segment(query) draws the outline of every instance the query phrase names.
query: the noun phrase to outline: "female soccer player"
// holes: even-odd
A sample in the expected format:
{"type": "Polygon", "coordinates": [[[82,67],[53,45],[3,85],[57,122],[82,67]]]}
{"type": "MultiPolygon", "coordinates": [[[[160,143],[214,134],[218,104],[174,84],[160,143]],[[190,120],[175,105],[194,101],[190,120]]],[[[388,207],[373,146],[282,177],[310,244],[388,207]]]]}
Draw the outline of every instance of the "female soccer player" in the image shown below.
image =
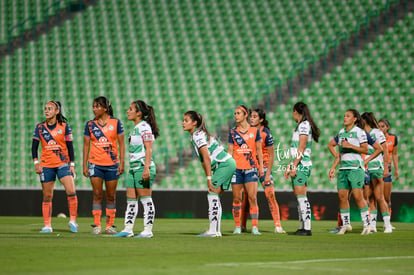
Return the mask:
{"type": "Polygon", "coordinates": [[[371,112],[366,112],[361,116],[365,124],[365,131],[369,133],[371,136],[378,140],[382,147],[384,156],[380,155],[375,158],[370,158],[370,154],[374,153],[374,148],[368,144],[368,153],[364,162],[368,165],[368,171],[370,175],[370,191],[368,195],[369,199],[371,231],[376,232],[377,206],[377,201],[381,211],[384,223],[384,233],[392,233],[392,230],[390,222],[390,217],[387,204],[384,198],[384,183],[383,178],[388,177],[388,169],[384,169],[384,162],[388,163],[388,150],[385,136],[378,128],[378,124],[373,113],[371,112]]]}
{"type": "Polygon", "coordinates": [[[340,154],[336,156],[335,160],[329,172],[329,178],[333,179],[335,175],[335,168],[340,164],[338,180],[337,186],[338,190],[339,204],[342,222],[341,230],[336,234],[345,234],[345,232],[352,230],[350,227],[350,218],[349,193],[351,189],[355,200],[359,208],[364,227],[361,234],[364,235],[370,234],[370,223],[367,203],[364,198],[362,189],[364,185],[365,173],[363,160],[361,154],[368,154],[367,135],[363,129],[363,122],[357,110],[349,109],[344,116],[344,128],[340,130],[338,142],[340,154]]]}
{"type": "Polygon", "coordinates": [[[292,137],[292,142],[290,150],[291,156],[291,160],[284,174],[285,179],[288,180],[290,176],[292,182],[293,190],[298,202],[298,211],[300,226],[295,235],[311,236],[311,208],[307,196],[307,186],[312,167],[311,157],[310,159],[312,139],[317,143],[321,132],[313,120],[308,107],[304,102],[299,102],[294,105],[292,116],[296,123],[298,123],[292,137]]]}
{"type": "Polygon", "coordinates": [[[398,139],[396,135],[389,133],[389,130],[391,126],[389,121],[385,118],[380,119],[378,124],[380,129],[384,134],[387,140],[388,149],[389,155],[388,164],[388,168],[389,174],[384,180],[384,195],[386,202],[388,205],[389,212],[391,217],[392,212],[391,211],[391,196],[392,184],[393,178],[392,180],[391,163],[391,159],[394,166],[394,172],[395,180],[397,180],[399,176],[398,163],[398,139]]]}
{"type": "Polygon", "coordinates": [[[136,217],[138,213],[138,199],[140,199],[144,209],[144,230],[135,238],[152,238],[153,234],[152,229],[155,217],[155,207],[152,198],[152,186],[154,182],[156,173],[156,166],[152,159],[152,143],[159,135],[159,131],[154,111],[152,106],[148,105],[143,100],[138,100],[131,103],[127,111],[128,119],[134,123],[134,127],[129,136],[129,145],[130,167],[128,174],[126,196],[127,194],[127,205],[125,215],[124,229],[113,236],[118,237],[134,237],[133,229],[136,217]]]}
{"type": "MultiPolygon", "coordinates": [[[[269,123],[266,119],[266,113],[261,109],[257,109],[252,112],[250,119],[250,124],[255,127],[259,129],[262,140],[263,166],[264,164],[264,176],[260,177],[260,181],[264,189],[265,193],[268,203],[269,207],[275,226],[274,233],[286,233],[283,229],[280,222],[280,217],[279,206],[276,200],[274,188],[274,184],[273,180],[272,171],[274,160],[274,140],[269,128],[269,123]]],[[[242,221],[242,229],[246,227],[247,212],[243,213],[248,206],[248,200],[243,198],[242,212],[241,217],[242,221]]]]}
{"type": "Polygon", "coordinates": [[[93,190],[93,200],[92,213],[94,217],[94,222],[92,234],[101,234],[101,228],[102,203],[103,195],[103,181],[105,181],[106,197],[106,228],[105,233],[112,234],[116,233],[114,222],[116,211],[115,198],[117,185],[119,176],[124,172],[124,155],[125,151],[124,130],[121,121],[113,116],[113,109],[108,99],[102,96],[94,99],[93,104],[93,111],[95,118],[86,123],[84,133],[83,160],[83,175],[90,178],[93,190]],[[118,155],[118,143],[119,145],[119,158],[118,155]]]}
{"type": "Polygon", "coordinates": [[[258,186],[257,182],[258,178],[257,171],[258,168],[260,177],[264,176],[263,166],[262,143],[260,133],[258,129],[249,125],[248,118],[250,114],[250,110],[245,105],[240,105],[235,110],[235,121],[237,125],[230,131],[228,140],[229,144],[228,151],[235,159],[237,168],[232,178],[233,204],[233,215],[235,223],[235,227],[234,234],[241,234],[240,216],[241,212],[242,192],[244,187],[246,191],[250,207],[250,216],[252,220],[252,229],[251,233],[254,235],[261,235],[257,227],[258,221],[259,209],[257,203],[257,190],[258,186]]]}
{"type": "Polygon", "coordinates": [[[34,132],[32,143],[32,156],[34,163],[36,173],[40,175],[40,180],[42,184],[43,197],[42,210],[44,225],[40,232],[43,233],[49,233],[54,232],[51,225],[52,205],[53,192],[56,175],[64,187],[67,195],[70,218],[69,227],[71,232],[78,233],[78,226],[76,222],[78,203],[74,181],[75,169],[72,131],[65,117],[62,112],[60,101],[49,101],[45,106],[45,116],[46,120],[36,125],[34,132]],[[38,155],[38,151],[39,143],[41,143],[41,157],[39,162],[38,155]]]}
{"type": "Polygon", "coordinates": [[[210,225],[208,230],[198,236],[202,237],[221,237],[221,224],[222,208],[220,200],[220,195],[229,188],[231,179],[236,169],[236,163],[229,153],[228,154],[215,138],[210,135],[206,127],[205,121],[203,116],[195,111],[189,111],[184,114],[183,121],[183,130],[188,131],[191,135],[191,142],[201,162],[206,175],[208,193],[207,196],[209,208],[208,212],[210,225]]]}

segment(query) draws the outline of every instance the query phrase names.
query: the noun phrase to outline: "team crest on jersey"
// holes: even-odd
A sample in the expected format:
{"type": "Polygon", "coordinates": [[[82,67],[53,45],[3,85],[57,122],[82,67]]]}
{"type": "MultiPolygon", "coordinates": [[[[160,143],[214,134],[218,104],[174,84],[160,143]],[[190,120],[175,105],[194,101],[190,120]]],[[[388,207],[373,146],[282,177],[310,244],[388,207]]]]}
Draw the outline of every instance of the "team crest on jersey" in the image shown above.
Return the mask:
{"type": "Polygon", "coordinates": [[[109,127],[110,132],[111,131],[115,129],[114,128],[111,124],[109,127]]]}
{"type": "Polygon", "coordinates": [[[392,145],[392,144],[391,140],[388,144],[388,145],[392,145]]]}
{"type": "Polygon", "coordinates": [[[249,137],[252,138],[254,137],[254,134],[252,133],[250,133],[249,137]]]}
{"type": "Polygon", "coordinates": [[[62,130],[60,129],[59,128],[57,132],[59,133],[57,134],[62,134],[62,130]]]}

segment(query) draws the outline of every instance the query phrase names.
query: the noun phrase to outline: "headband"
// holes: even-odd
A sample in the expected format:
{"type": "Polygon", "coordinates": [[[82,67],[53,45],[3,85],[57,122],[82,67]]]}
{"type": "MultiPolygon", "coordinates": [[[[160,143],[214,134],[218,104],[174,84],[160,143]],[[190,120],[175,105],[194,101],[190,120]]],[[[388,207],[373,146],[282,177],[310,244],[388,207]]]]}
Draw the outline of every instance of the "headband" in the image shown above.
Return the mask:
{"type": "Polygon", "coordinates": [[[237,107],[235,108],[238,109],[242,109],[245,114],[248,114],[247,110],[244,106],[240,105],[237,107]]]}
{"type": "Polygon", "coordinates": [[[50,103],[54,105],[55,105],[55,106],[60,112],[60,108],[56,101],[51,101],[47,102],[50,103]]]}

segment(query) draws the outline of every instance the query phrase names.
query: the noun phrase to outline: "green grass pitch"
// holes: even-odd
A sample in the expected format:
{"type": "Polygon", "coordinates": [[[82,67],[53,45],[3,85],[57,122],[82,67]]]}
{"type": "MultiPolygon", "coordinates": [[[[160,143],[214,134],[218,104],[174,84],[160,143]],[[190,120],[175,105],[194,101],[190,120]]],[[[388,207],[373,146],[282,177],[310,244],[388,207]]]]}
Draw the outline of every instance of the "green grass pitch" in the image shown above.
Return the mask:
{"type": "MultiPolygon", "coordinates": [[[[155,237],[151,239],[115,238],[105,235],[94,236],[90,234],[93,218],[79,218],[79,234],[70,233],[67,226],[68,219],[60,218],[52,218],[54,232],[50,234],[37,233],[42,226],[42,217],[0,217],[0,274],[35,274],[39,273],[62,274],[204,274],[365,274],[414,274],[414,223],[392,223],[397,229],[391,234],[382,234],[382,223],[378,224],[379,233],[364,236],[360,235],[362,227],[361,222],[353,222],[353,232],[340,236],[329,234],[328,231],[336,225],[336,221],[313,221],[312,225],[313,237],[273,234],[273,226],[271,220],[259,220],[259,227],[263,234],[259,236],[253,236],[248,233],[236,236],[231,234],[234,225],[232,220],[223,220],[222,225],[223,238],[202,238],[195,236],[207,229],[208,219],[157,219],[153,230],[155,237]]],[[[281,223],[288,232],[295,232],[298,221],[285,221],[281,223]]],[[[142,230],[142,219],[136,219],[135,234],[142,230]]],[[[123,219],[117,217],[116,224],[119,229],[123,229],[123,219]]]]}

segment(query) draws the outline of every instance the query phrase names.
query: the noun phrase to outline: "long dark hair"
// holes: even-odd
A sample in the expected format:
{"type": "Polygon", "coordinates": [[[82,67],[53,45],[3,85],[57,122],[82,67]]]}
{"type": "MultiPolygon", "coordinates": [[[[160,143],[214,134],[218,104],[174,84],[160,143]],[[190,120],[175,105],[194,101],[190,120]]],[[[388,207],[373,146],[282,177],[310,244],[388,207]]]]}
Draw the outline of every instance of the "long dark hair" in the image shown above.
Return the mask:
{"type": "Polygon", "coordinates": [[[266,118],[266,114],[264,110],[262,109],[255,109],[254,111],[258,113],[259,119],[263,119],[262,123],[261,121],[261,125],[262,125],[269,130],[270,130],[269,125],[268,119],[267,121],[266,118]]]}
{"type": "Polygon", "coordinates": [[[379,128],[379,126],[374,114],[371,112],[366,112],[362,114],[361,117],[365,122],[367,124],[372,128],[379,128]]]}
{"type": "Polygon", "coordinates": [[[244,105],[240,105],[236,107],[237,108],[235,109],[240,108],[244,110],[248,117],[249,118],[251,114],[251,109],[250,109],[244,105]]]}
{"type": "Polygon", "coordinates": [[[347,112],[352,112],[354,117],[357,118],[357,119],[355,123],[355,125],[362,129],[364,129],[365,125],[364,121],[362,120],[361,116],[357,110],[353,109],[348,109],[347,112]]]}
{"type": "Polygon", "coordinates": [[[159,135],[159,128],[158,128],[156,119],[153,107],[145,103],[145,102],[141,100],[137,100],[133,102],[136,104],[136,109],[142,113],[142,119],[144,120],[151,126],[152,132],[156,139],[159,135]]]}
{"type": "Polygon", "coordinates": [[[320,135],[320,130],[317,126],[312,117],[310,113],[309,107],[305,103],[301,102],[297,102],[294,106],[293,109],[301,115],[302,115],[302,121],[299,122],[299,123],[306,120],[310,123],[311,128],[312,132],[312,137],[317,143],[320,135]]]}
{"type": "Polygon", "coordinates": [[[383,122],[387,127],[391,128],[391,126],[389,120],[385,118],[381,118],[379,121],[379,122],[383,122]]]}
{"type": "Polygon", "coordinates": [[[196,127],[197,130],[200,130],[206,133],[207,137],[207,140],[210,140],[210,136],[211,136],[207,129],[204,117],[199,113],[195,111],[191,110],[189,111],[188,111],[183,115],[186,115],[190,117],[192,121],[196,121],[197,122],[196,127]]]}
{"type": "Polygon", "coordinates": [[[59,111],[59,112],[56,116],[56,118],[59,124],[66,123],[68,121],[66,117],[63,115],[62,110],[62,106],[60,102],[58,101],[52,100],[47,103],[52,103],[59,111]]]}
{"type": "Polygon", "coordinates": [[[109,101],[106,97],[102,96],[101,96],[94,99],[93,103],[96,103],[98,105],[102,106],[102,107],[107,109],[106,113],[110,116],[112,117],[113,115],[113,109],[109,101]]]}

